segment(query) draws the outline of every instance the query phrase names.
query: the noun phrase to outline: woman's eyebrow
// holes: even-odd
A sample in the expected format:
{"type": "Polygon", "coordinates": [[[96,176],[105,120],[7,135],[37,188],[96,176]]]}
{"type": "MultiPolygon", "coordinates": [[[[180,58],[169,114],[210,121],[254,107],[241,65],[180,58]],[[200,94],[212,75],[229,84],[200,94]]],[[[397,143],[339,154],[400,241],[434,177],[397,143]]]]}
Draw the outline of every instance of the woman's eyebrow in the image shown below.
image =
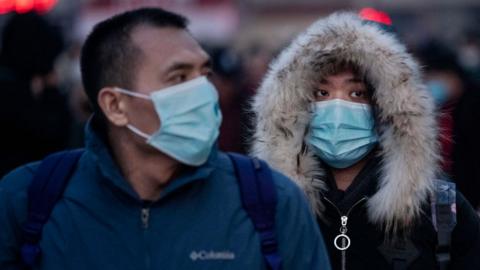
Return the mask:
{"type": "Polygon", "coordinates": [[[319,81],[320,84],[329,84],[329,80],[325,79],[326,78],[321,78],[319,81]]]}
{"type": "Polygon", "coordinates": [[[353,78],[349,78],[348,81],[348,82],[357,83],[362,83],[364,82],[363,79],[362,79],[359,77],[351,77],[353,78]]]}

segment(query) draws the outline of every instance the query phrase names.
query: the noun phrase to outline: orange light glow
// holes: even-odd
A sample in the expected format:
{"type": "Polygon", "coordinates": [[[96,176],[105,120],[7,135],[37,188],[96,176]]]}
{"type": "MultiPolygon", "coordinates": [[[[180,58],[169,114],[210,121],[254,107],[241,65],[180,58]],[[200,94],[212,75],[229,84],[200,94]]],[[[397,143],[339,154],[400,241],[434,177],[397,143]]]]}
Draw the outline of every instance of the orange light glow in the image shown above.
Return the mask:
{"type": "Polygon", "coordinates": [[[359,14],[362,19],[372,21],[389,26],[392,25],[392,21],[388,14],[384,12],[377,10],[373,8],[365,8],[361,10],[359,14]]]}
{"type": "Polygon", "coordinates": [[[41,13],[45,13],[52,9],[55,5],[57,2],[57,0],[35,0],[35,4],[34,7],[37,12],[41,13]]]}
{"type": "Polygon", "coordinates": [[[13,10],[15,3],[15,1],[13,0],[0,0],[0,14],[4,14],[9,12],[13,10]]]}
{"type": "Polygon", "coordinates": [[[5,14],[14,11],[18,13],[26,13],[34,10],[39,13],[45,13],[49,11],[57,4],[58,0],[0,0],[0,14],[5,14]]]}
{"type": "Polygon", "coordinates": [[[26,13],[30,11],[34,8],[34,0],[16,0],[15,7],[15,11],[18,13],[26,13]]]}

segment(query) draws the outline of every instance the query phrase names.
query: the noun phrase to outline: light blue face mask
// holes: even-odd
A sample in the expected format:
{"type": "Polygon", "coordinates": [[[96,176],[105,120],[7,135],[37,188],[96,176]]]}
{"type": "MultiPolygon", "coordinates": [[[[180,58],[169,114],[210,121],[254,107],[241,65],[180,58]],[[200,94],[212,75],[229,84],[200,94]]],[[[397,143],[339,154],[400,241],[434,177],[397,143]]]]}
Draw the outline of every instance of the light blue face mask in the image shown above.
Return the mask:
{"type": "Polygon", "coordinates": [[[447,102],[449,97],[449,93],[447,84],[441,80],[431,80],[426,83],[427,88],[430,92],[434,99],[435,103],[437,106],[441,106],[447,102]]]}
{"type": "Polygon", "coordinates": [[[218,94],[214,86],[210,83],[206,77],[202,76],[193,80],[170,87],[152,92],[150,95],[146,95],[124,89],[116,88],[117,91],[132,96],[147,99],[153,102],[156,112],[160,120],[160,128],[153,135],[148,135],[132,125],[126,125],[130,130],[136,134],[146,139],[148,144],[169,156],[185,164],[195,166],[203,164],[207,159],[219,134],[219,129],[222,118],[218,102],[218,94]]]}
{"type": "Polygon", "coordinates": [[[336,168],[346,168],[352,166],[366,156],[375,146],[378,140],[374,127],[374,120],[372,111],[370,105],[345,101],[340,99],[334,99],[332,100],[317,102],[314,114],[310,123],[310,132],[307,138],[307,142],[313,149],[315,153],[319,158],[330,166],[336,168]]]}

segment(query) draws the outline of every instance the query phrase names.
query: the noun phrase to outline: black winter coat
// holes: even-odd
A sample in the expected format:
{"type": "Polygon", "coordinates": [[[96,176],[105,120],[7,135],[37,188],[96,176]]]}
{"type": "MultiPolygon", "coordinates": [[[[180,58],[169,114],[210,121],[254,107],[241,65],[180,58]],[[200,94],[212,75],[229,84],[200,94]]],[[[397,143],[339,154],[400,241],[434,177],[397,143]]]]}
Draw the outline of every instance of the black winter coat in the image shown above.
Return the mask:
{"type": "MultiPolygon", "coordinates": [[[[347,227],[347,234],[351,240],[351,245],[345,252],[345,269],[354,270],[398,269],[393,266],[397,262],[391,261],[390,257],[403,249],[407,263],[407,270],[417,270],[438,269],[435,252],[437,245],[437,233],[433,226],[431,214],[430,205],[426,203],[421,217],[415,222],[406,238],[402,238],[397,235],[397,239],[406,239],[406,241],[396,240],[395,252],[390,251],[393,245],[390,241],[386,241],[385,232],[378,226],[368,221],[366,202],[376,191],[379,163],[378,159],[372,159],[362,170],[348,189],[344,192],[337,189],[331,174],[329,178],[329,191],[323,195],[323,202],[326,208],[323,217],[318,220],[331,259],[332,269],[342,269],[342,252],[335,248],[334,243],[335,237],[340,234],[341,222],[340,216],[348,213],[347,227]]],[[[462,195],[457,192],[457,224],[451,236],[451,262],[450,269],[467,270],[480,270],[480,226],[479,219],[476,213],[462,195]]]]}

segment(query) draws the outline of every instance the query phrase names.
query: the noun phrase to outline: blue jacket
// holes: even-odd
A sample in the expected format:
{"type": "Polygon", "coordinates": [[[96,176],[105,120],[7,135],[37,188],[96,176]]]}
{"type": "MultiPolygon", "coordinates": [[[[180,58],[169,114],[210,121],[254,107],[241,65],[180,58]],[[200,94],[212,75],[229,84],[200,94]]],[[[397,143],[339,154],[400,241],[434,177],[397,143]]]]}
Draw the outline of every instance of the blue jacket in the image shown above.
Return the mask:
{"type": "MultiPolygon", "coordinates": [[[[71,269],[132,269],[266,269],[260,248],[259,237],[241,204],[240,194],[232,163],[226,155],[214,150],[205,164],[189,171],[174,180],[162,191],[160,200],[149,203],[143,202],[123,177],[104,144],[91,128],[87,127],[87,148],[61,199],[56,205],[48,222],[44,227],[40,244],[42,255],[36,269],[71,269]]],[[[284,269],[330,269],[323,241],[317,225],[302,193],[289,179],[277,172],[272,172],[278,194],[278,201],[276,218],[279,252],[284,261],[284,269]]],[[[32,163],[19,168],[4,177],[0,184],[0,270],[20,269],[21,224],[26,220],[27,189],[39,163],[32,163]]]]}

